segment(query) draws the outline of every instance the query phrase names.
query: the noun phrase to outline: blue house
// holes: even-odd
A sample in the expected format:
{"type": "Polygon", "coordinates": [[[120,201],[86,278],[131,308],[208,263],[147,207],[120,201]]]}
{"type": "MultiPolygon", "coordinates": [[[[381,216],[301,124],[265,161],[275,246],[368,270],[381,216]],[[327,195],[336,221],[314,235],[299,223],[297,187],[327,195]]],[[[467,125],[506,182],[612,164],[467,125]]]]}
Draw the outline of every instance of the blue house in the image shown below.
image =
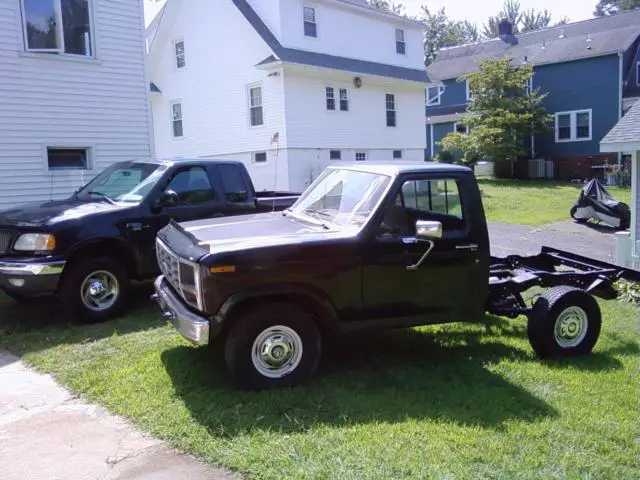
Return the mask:
{"type": "Polygon", "coordinates": [[[606,163],[619,163],[622,154],[602,154],[598,143],[640,96],[640,10],[615,15],[522,34],[513,34],[512,25],[506,20],[500,23],[500,37],[489,41],[443,49],[439,52],[435,61],[427,69],[429,76],[442,82],[442,86],[430,87],[425,94],[426,128],[427,141],[426,158],[430,159],[442,149],[437,142],[454,130],[465,132],[465,127],[459,121],[464,116],[470,93],[467,83],[457,81],[461,76],[477,70],[479,58],[510,57],[514,64],[531,63],[534,71],[531,86],[549,94],[544,103],[548,112],[555,116],[554,130],[524,140],[529,154],[518,162],[517,176],[527,176],[529,159],[542,159],[553,162],[553,176],[558,179],[587,178],[596,177],[606,163]]]}

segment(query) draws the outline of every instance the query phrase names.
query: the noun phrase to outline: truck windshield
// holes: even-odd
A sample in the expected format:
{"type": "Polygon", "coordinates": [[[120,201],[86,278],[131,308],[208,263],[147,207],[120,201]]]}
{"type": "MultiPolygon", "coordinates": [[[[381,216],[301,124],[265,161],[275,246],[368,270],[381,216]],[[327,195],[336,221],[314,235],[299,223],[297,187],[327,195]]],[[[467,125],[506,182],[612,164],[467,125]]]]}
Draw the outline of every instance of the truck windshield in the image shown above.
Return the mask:
{"type": "Polygon", "coordinates": [[[321,175],[302,195],[290,210],[293,215],[310,218],[321,223],[329,223],[342,226],[362,227],[373,213],[391,180],[388,176],[354,170],[335,168],[325,169],[321,175]]]}
{"type": "Polygon", "coordinates": [[[128,202],[140,202],[150,191],[163,174],[167,167],[150,163],[136,163],[128,162],[113,165],[102,172],[76,193],[76,197],[81,199],[104,198],[111,201],[128,202]]]}

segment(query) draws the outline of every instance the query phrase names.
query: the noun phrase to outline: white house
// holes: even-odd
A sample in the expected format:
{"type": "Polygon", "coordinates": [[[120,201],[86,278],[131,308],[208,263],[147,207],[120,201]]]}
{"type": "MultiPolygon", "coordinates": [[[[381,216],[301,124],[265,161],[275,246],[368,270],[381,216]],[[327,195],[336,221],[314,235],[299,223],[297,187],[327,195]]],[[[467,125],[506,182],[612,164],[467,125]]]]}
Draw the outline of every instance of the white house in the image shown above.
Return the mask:
{"type": "Polygon", "coordinates": [[[79,186],[116,161],[152,155],[151,122],[148,92],[149,84],[145,67],[146,57],[142,0],[0,0],[0,209],[29,201],[56,199],[69,195],[79,186]]]}
{"type": "Polygon", "coordinates": [[[258,189],[287,189],[300,191],[330,162],[339,160],[424,159],[426,140],[424,129],[424,91],[429,82],[424,65],[423,28],[421,23],[374,9],[361,0],[168,0],[148,29],[150,79],[153,85],[152,104],[156,153],[161,156],[194,156],[240,160],[246,163],[258,189]]]}

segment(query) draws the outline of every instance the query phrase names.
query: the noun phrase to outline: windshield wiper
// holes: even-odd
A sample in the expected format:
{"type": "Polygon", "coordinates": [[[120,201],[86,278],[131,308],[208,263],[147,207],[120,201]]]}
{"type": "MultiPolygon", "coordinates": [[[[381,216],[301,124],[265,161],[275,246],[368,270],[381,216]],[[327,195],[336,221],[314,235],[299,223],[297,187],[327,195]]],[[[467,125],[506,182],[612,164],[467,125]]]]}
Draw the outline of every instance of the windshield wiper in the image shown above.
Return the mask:
{"type": "Polygon", "coordinates": [[[106,194],[103,193],[98,191],[88,191],[87,194],[91,195],[95,194],[102,197],[112,204],[116,204],[114,200],[106,194]]]}
{"type": "MultiPolygon", "coordinates": [[[[305,208],[304,213],[312,217],[315,217],[319,219],[333,219],[333,216],[325,211],[313,209],[306,209],[305,208]]],[[[322,223],[321,226],[325,229],[330,229],[330,228],[326,223],[322,223]]]]}

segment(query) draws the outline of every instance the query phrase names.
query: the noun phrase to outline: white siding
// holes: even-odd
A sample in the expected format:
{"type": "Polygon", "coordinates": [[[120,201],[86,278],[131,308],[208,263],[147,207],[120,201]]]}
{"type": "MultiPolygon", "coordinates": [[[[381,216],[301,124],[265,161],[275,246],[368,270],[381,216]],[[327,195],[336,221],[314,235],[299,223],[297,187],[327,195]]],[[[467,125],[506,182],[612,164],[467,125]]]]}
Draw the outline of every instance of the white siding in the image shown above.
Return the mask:
{"type": "Polygon", "coordinates": [[[287,132],[287,148],[361,149],[426,149],[426,139],[424,120],[424,88],[418,84],[400,81],[382,81],[362,75],[362,88],[356,89],[351,82],[353,76],[342,72],[335,72],[322,78],[321,73],[310,71],[306,74],[297,73],[285,73],[285,93],[287,132]],[[386,122],[385,93],[395,94],[396,127],[387,127],[386,122]],[[335,87],[336,103],[336,111],[327,111],[325,104],[325,86],[335,87]],[[338,88],[348,88],[349,111],[345,112],[338,110],[338,88]]]}
{"type": "MultiPolygon", "coordinates": [[[[199,156],[234,158],[235,153],[249,159],[251,152],[270,150],[286,144],[286,134],[284,122],[283,82],[282,76],[271,77],[254,66],[272,53],[231,1],[191,0],[186,8],[182,8],[173,22],[165,42],[156,45],[162,49],[158,65],[153,69],[152,80],[163,92],[152,100],[157,155],[166,157],[199,156]],[[247,84],[261,83],[264,122],[262,126],[250,127],[249,119],[247,84]],[[184,138],[172,138],[171,102],[179,100],[182,104],[184,138]],[[186,69],[175,71],[172,41],[183,37],[185,44],[186,69]],[[270,143],[275,133],[279,133],[279,143],[270,143]]],[[[275,174],[275,164],[270,158],[267,166],[259,165],[255,179],[258,188],[273,188],[273,182],[263,182],[261,177],[272,178],[275,174]]],[[[278,177],[286,180],[286,162],[283,172],[278,171],[278,177]]]]}
{"type": "Polygon", "coordinates": [[[19,0],[0,0],[0,123],[0,209],[27,201],[37,201],[64,197],[113,162],[151,155],[150,122],[147,98],[147,82],[145,68],[142,2],[135,0],[91,0],[96,59],[72,59],[44,54],[26,54],[24,50],[19,0]],[[46,146],[91,147],[90,170],[49,171],[47,165],[46,146]]]}
{"type": "Polygon", "coordinates": [[[347,57],[417,69],[424,69],[423,30],[421,26],[395,20],[390,17],[380,17],[366,10],[357,9],[334,2],[291,0],[280,0],[281,4],[282,27],[279,37],[282,44],[289,47],[347,57]],[[303,27],[303,8],[304,4],[316,8],[317,38],[305,37],[303,27]],[[406,55],[396,53],[395,28],[405,29],[406,55]]]}
{"type": "MultiPolygon", "coordinates": [[[[362,151],[367,153],[367,161],[393,161],[393,150],[389,149],[370,149],[366,148],[348,149],[331,149],[341,151],[341,160],[330,160],[330,149],[297,149],[287,149],[286,153],[289,163],[288,169],[289,173],[289,190],[299,192],[304,190],[327,166],[337,164],[341,162],[354,162],[356,152],[362,151]]],[[[403,149],[403,160],[424,160],[424,149],[403,149]]]]}
{"type": "Polygon", "coordinates": [[[281,0],[248,0],[248,2],[260,17],[266,25],[277,38],[280,37],[282,29],[281,14],[281,0]]]}

